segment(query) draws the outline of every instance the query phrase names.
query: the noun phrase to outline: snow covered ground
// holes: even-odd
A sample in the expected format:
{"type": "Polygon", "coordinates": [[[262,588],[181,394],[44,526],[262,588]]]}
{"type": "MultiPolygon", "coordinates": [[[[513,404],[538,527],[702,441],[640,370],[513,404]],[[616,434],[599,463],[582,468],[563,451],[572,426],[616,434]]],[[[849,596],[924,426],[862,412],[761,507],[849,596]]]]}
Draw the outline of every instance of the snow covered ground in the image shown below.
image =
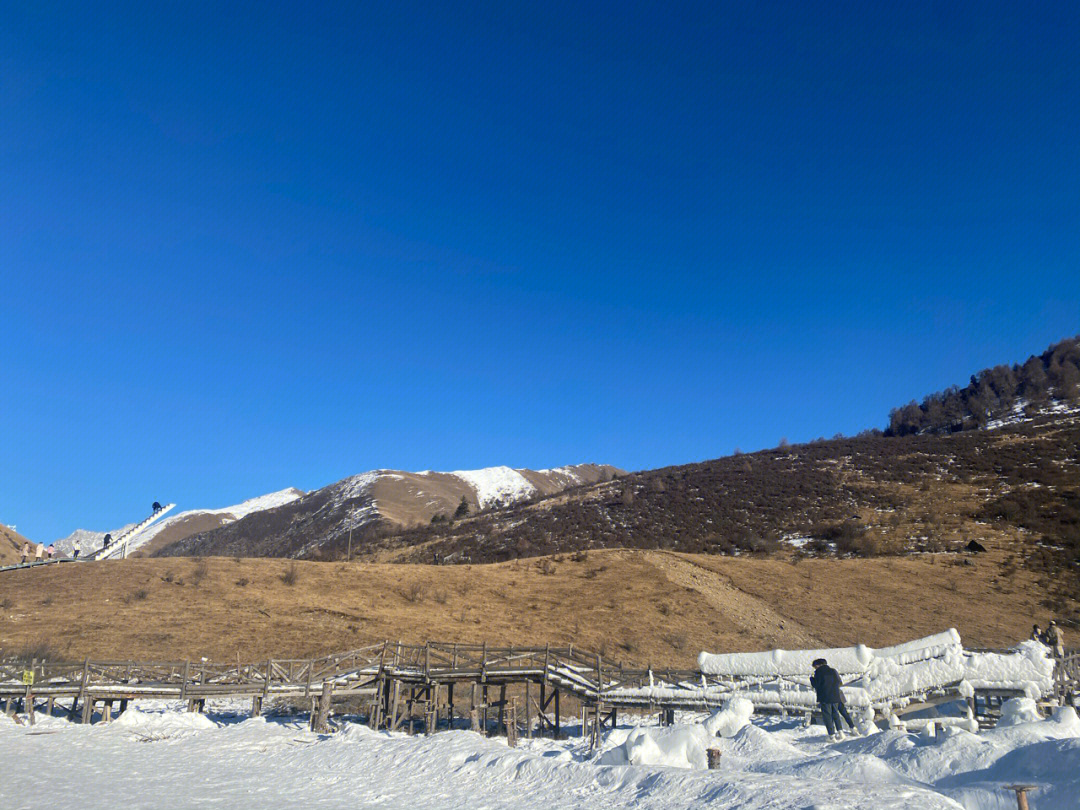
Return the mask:
{"type": "Polygon", "coordinates": [[[463,480],[475,490],[480,508],[487,508],[497,502],[514,503],[536,494],[536,487],[517,471],[505,466],[500,466],[469,471],[463,469],[450,473],[463,480]]]}
{"type": "Polygon", "coordinates": [[[702,723],[700,716],[668,729],[621,727],[609,733],[599,754],[589,755],[581,741],[523,740],[516,750],[468,731],[441,732],[429,738],[374,732],[345,718],[335,733],[322,736],[307,731],[304,717],[250,719],[221,710],[206,717],[163,705],[130,710],[113,723],[83,726],[40,715],[35,727],[21,726],[0,715],[0,766],[7,778],[0,780],[0,808],[224,808],[584,808],[820,808],[964,808],[981,810],[1015,808],[1015,798],[1001,786],[1026,781],[1041,786],[1032,796],[1032,810],[1076,809],[1080,792],[1080,724],[1073,709],[1060,710],[1054,719],[1032,721],[1027,707],[1017,704],[1002,727],[978,734],[951,728],[934,738],[891,730],[829,743],[823,728],[772,718],[746,723],[744,707],[733,706],[727,715],[702,723]],[[702,770],[696,745],[704,742],[723,751],[719,771],[702,770]],[[625,761],[630,750],[634,764],[599,764],[625,761]]]}

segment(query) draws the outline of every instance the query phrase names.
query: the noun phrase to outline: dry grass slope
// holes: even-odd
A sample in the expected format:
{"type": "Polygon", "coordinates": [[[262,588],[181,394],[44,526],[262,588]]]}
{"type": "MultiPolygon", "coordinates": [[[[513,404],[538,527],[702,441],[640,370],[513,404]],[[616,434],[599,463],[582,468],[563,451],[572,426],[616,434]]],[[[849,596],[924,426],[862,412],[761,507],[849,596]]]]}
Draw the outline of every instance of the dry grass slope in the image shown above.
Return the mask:
{"type": "Polygon", "coordinates": [[[0,648],[5,654],[38,647],[77,661],[85,656],[144,659],[300,657],[339,651],[388,638],[419,642],[429,639],[514,644],[574,643],[627,663],[691,667],[699,650],[739,651],[815,643],[843,645],[862,642],[878,647],[956,625],[969,645],[1000,646],[1025,638],[1033,621],[1047,620],[1033,575],[1019,568],[1003,576],[1003,549],[977,556],[927,555],[911,558],[792,561],[617,550],[471,566],[443,566],[302,562],[272,559],[189,558],[143,559],[66,565],[1,574],[0,648]]]}

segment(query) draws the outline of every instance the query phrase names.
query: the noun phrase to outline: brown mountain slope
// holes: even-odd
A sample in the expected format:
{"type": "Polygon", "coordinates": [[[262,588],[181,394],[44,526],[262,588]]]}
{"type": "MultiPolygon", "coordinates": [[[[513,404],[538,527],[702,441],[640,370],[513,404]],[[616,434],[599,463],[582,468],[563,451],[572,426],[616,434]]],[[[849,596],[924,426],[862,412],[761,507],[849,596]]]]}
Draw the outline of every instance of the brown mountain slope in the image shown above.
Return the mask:
{"type": "Polygon", "coordinates": [[[20,562],[21,556],[21,551],[24,543],[30,542],[32,547],[36,545],[6,525],[0,523],[0,565],[7,565],[20,562]]]}
{"type": "MultiPolygon", "coordinates": [[[[528,645],[573,643],[628,663],[690,667],[700,650],[735,651],[810,644],[881,646],[955,626],[970,646],[1003,646],[1025,638],[1033,621],[1047,621],[1035,575],[1018,568],[1002,574],[1006,551],[993,545],[985,555],[932,555],[908,558],[789,561],[650,552],[610,551],[479,566],[441,566],[300,562],[265,559],[146,559],[65,565],[11,572],[3,576],[4,600],[0,609],[0,651],[13,652],[44,645],[56,655],[80,661],[84,657],[233,660],[317,655],[387,639],[421,642],[429,639],[528,645]]],[[[1069,629],[1068,643],[1079,640],[1069,629]]]]}
{"type": "Polygon", "coordinates": [[[156,545],[159,556],[200,555],[282,556],[312,558],[346,556],[350,546],[360,554],[373,539],[388,533],[430,523],[433,517],[451,517],[464,499],[472,514],[505,503],[528,500],[613,478],[624,472],[608,465],[581,464],[552,470],[514,470],[504,467],[472,471],[414,473],[392,470],[379,470],[353,476],[310,493],[286,505],[254,513],[232,524],[197,533],[166,546],[156,545]]]}
{"type": "Polygon", "coordinates": [[[1014,562],[1059,575],[1077,570],[1080,559],[1080,417],[1076,413],[1054,413],[994,430],[901,437],[866,436],[835,439],[634,474],[544,500],[484,514],[449,525],[433,525],[380,539],[376,559],[409,562],[426,562],[437,552],[445,562],[472,563],[596,548],[623,547],[723,554],[774,553],[799,544],[803,553],[830,556],[873,556],[960,548],[973,540],[1005,543],[1015,554],[1014,562]]]}

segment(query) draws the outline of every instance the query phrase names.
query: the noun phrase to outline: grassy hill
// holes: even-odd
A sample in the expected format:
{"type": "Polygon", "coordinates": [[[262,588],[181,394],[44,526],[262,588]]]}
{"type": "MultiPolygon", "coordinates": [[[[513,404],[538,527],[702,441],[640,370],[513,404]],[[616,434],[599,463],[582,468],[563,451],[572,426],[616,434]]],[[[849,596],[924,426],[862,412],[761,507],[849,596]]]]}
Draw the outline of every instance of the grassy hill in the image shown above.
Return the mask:
{"type": "Polygon", "coordinates": [[[20,562],[21,557],[21,550],[27,539],[6,525],[0,524],[0,565],[7,565],[20,562]]]}
{"type": "Polygon", "coordinates": [[[365,558],[382,561],[429,562],[437,556],[444,562],[477,563],[601,548],[657,549],[708,554],[787,555],[798,545],[798,554],[822,557],[871,557],[958,550],[973,540],[1009,550],[1003,566],[1026,566],[1044,577],[1048,606],[1061,609],[1064,592],[1076,598],[1080,535],[1080,414],[1049,413],[993,430],[898,437],[875,435],[836,439],[638,473],[529,504],[483,514],[448,525],[439,524],[382,537],[360,551],[365,558]]]}
{"type": "Polygon", "coordinates": [[[0,603],[0,652],[32,651],[77,660],[87,657],[235,660],[322,654],[387,639],[421,642],[429,639],[500,644],[575,644],[627,663],[691,667],[699,650],[738,651],[784,646],[869,644],[878,647],[955,626],[970,646],[1003,646],[1027,637],[1032,622],[1049,619],[1035,573],[1016,568],[1002,569],[1010,552],[992,542],[988,553],[976,555],[923,554],[917,557],[831,560],[738,558],[653,551],[598,551],[485,565],[446,566],[300,562],[277,559],[175,558],[78,563],[10,572],[3,576],[0,603]]]}

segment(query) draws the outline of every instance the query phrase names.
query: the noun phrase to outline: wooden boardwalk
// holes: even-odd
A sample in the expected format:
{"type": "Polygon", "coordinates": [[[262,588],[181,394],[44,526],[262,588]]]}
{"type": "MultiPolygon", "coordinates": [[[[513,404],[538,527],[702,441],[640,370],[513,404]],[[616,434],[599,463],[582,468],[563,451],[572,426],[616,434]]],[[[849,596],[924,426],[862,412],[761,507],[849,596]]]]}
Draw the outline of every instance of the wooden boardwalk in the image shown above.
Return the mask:
{"type": "MultiPolygon", "coordinates": [[[[59,704],[72,718],[91,723],[100,705],[102,719],[109,720],[117,703],[121,712],[132,699],[186,700],[189,711],[201,711],[208,699],[249,700],[253,717],[261,713],[269,698],[310,705],[313,729],[325,730],[333,701],[347,701],[367,717],[372,728],[432,732],[464,719],[476,730],[497,729],[514,739],[521,725],[527,735],[548,733],[559,737],[568,697],[580,710],[583,733],[597,742],[603,727],[614,727],[619,709],[658,711],[662,722],[672,722],[676,710],[706,711],[717,708],[728,698],[760,685],[760,681],[707,677],[697,670],[631,669],[576,647],[490,647],[486,645],[429,642],[414,646],[388,641],[340,654],[308,659],[277,659],[256,663],[87,661],[71,663],[33,661],[0,663],[0,699],[10,715],[19,703],[32,723],[35,707],[42,704],[51,714],[59,704]]],[[[930,694],[913,695],[906,705],[914,707],[961,697],[955,685],[947,685],[930,694]]],[[[758,706],[758,710],[808,714],[814,708],[803,699],[790,705],[758,706]]],[[[1075,675],[1080,656],[1071,655],[1062,670],[1075,675]]]]}

